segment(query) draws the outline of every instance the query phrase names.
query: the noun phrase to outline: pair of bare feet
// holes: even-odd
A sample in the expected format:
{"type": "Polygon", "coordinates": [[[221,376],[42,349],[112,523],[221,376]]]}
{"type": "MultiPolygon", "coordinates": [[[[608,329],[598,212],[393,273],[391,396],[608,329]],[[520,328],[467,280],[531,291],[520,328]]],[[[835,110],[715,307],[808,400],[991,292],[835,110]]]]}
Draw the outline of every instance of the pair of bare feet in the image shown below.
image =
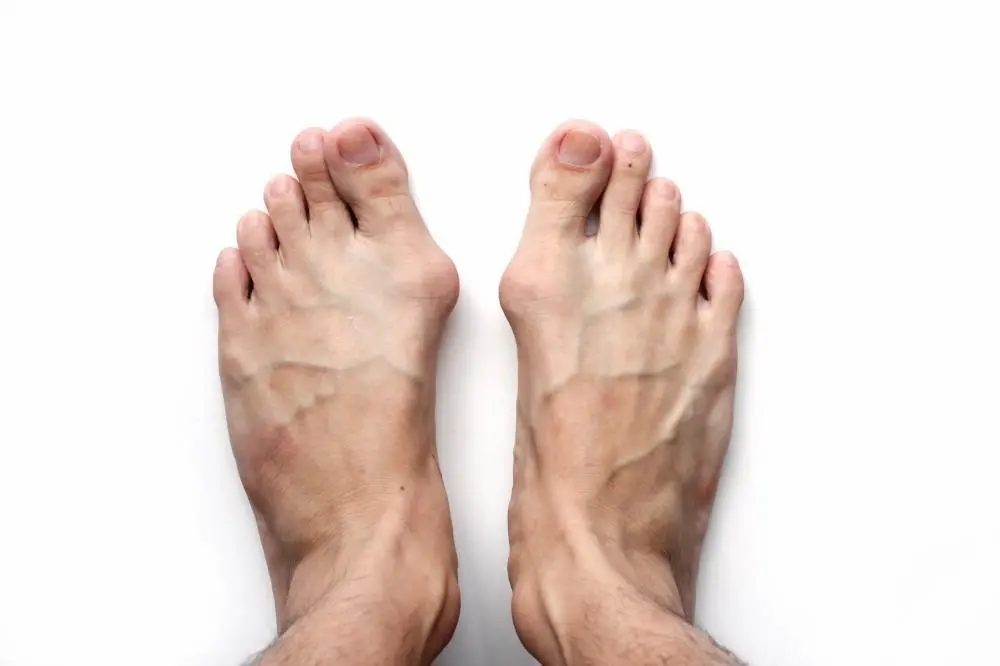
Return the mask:
{"type": "MultiPolygon", "coordinates": [[[[509,507],[514,624],[527,649],[545,664],[612,663],[729,664],[736,661],[690,625],[700,553],[731,428],[736,366],[736,323],[743,296],[742,275],[732,254],[712,253],[709,228],[698,214],[681,212],[680,194],[669,180],[648,180],[652,151],[640,134],[625,131],[612,139],[596,125],[575,121],[559,127],[543,144],[531,171],[532,199],[521,243],[500,283],[500,300],[517,340],[519,371],[514,493],[509,507]],[[598,232],[585,234],[587,217],[599,205],[598,232]]],[[[215,270],[214,291],[220,318],[220,367],[231,439],[242,480],[257,518],[274,592],[280,639],[261,659],[261,664],[429,663],[451,638],[459,616],[457,565],[447,501],[435,454],[435,371],[442,328],[460,292],[456,267],[433,240],[410,195],[405,163],[389,137],[370,120],[352,120],[330,130],[306,129],[291,146],[296,178],[277,176],[265,188],[268,213],[248,213],[237,226],[238,248],[223,250],[215,270]]]]}

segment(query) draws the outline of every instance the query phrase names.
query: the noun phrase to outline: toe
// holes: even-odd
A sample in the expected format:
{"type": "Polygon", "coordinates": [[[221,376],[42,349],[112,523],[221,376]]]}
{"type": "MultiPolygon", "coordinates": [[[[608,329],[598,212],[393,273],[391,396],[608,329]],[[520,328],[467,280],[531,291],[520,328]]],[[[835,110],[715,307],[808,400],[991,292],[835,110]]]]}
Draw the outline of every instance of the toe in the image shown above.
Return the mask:
{"type": "Polygon", "coordinates": [[[531,176],[532,201],[525,232],[554,232],[584,238],[587,219],[607,184],[613,161],[613,151],[609,137],[599,126],[581,121],[571,121],[558,127],[544,143],[533,165],[531,176]]]}
{"type": "Polygon", "coordinates": [[[239,251],[234,248],[226,248],[219,255],[213,277],[213,296],[222,316],[236,312],[247,303],[249,297],[250,277],[244,264],[239,251]]]}
{"type": "Polygon", "coordinates": [[[708,301],[712,308],[727,317],[734,319],[742,304],[744,296],[744,282],[741,270],[735,256],[729,252],[723,251],[712,254],[708,261],[704,276],[705,291],[708,301]]]}
{"type": "Polygon", "coordinates": [[[674,244],[672,259],[677,279],[684,283],[694,291],[699,289],[711,249],[711,233],[707,223],[703,217],[697,213],[683,213],[681,217],[674,244]]]}
{"type": "Polygon", "coordinates": [[[643,194],[640,218],[640,253],[647,259],[666,267],[670,251],[680,220],[681,195],[678,189],[673,182],[663,178],[656,178],[647,183],[643,194]]]}
{"type": "Polygon", "coordinates": [[[270,219],[265,213],[254,211],[245,215],[240,221],[237,227],[237,241],[240,253],[252,279],[254,292],[259,291],[262,285],[271,279],[278,268],[277,238],[270,219]]]}
{"type": "Polygon", "coordinates": [[[372,121],[365,119],[354,119],[343,122],[330,132],[325,143],[326,163],[337,190],[348,204],[356,217],[359,231],[375,235],[416,226],[422,227],[422,222],[410,193],[407,170],[401,154],[385,132],[372,121]]]}
{"type": "Polygon", "coordinates": [[[633,131],[619,133],[613,140],[613,163],[610,179],[601,201],[599,241],[611,247],[631,247],[638,237],[636,222],[644,187],[648,177],[652,160],[652,152],[643,136],[633,131]]]}
{"type": "Polygon", "coordinates": [[[300,182],[305,199],[309,226],[312,234],[344,234],[353,233],[353,225],[348,210],[338,194],[328,172],[324,157],[325,134],[323,130],[313,128],[302,131],[292,144],[291,157],[293,168],[300,182]]]}
{"type": "Polygon", "coordinates": [[[298,182],[289,176],[281,175],[271,180],[265,189],[264,199],[279,242],[279,246],[284,258],[288,259],[305,241],[309,234],[305,202],[302,190],[298,182]]]}

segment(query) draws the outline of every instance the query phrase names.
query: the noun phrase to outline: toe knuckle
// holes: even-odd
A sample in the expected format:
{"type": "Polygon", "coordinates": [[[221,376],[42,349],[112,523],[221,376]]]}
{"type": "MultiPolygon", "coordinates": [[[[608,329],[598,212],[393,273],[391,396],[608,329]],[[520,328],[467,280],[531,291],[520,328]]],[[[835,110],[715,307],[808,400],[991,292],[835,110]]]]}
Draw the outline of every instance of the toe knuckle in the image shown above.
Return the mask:
{"type": "Polygon", "coordinates": [[[246,350],[243,345],[237,342],[230,342],[219,346],[219,368],[224,382],[234,385],[240,385],[246,382],[252,374],[253,368],[246,350]]]}

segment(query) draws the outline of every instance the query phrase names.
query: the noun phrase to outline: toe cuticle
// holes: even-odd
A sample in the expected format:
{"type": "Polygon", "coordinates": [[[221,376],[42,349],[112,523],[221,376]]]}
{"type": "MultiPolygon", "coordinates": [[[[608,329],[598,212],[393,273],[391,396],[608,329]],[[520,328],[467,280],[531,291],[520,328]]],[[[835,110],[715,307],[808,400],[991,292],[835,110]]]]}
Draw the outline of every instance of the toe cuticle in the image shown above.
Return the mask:
{"type": "Polygon", "coordinates": [[[570,166],[581,167],[589,166],[597,161],[601,154],[601,140],[589,132],[583,130],[571,129],[565,133],[560,142],[557,153],[559,161],[570,166]]]}
{"type": "Polygon", "coordinates": [[[355,166],[365,166],[377,163],[381,153],[379,144],[369,129],[361,125],[347,128],[337,139],[337,148],[340,155],[346,162],[355,166]]]}

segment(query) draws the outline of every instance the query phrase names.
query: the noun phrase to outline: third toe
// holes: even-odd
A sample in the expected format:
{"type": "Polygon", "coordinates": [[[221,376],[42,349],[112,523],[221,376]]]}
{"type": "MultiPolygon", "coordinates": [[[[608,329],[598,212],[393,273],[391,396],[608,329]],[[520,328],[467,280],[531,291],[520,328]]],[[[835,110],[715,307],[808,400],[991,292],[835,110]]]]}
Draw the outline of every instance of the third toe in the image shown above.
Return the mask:
{"type": "Polygon", "coordinates": [[[283,255],[287,258],[288,252],[294,252],[305,240],[309,234],[305,202],[301,187],[296,180],[286,175],[274,177],[266,186],[264,194],[265,203],[277,235],[283,255]]]}
{"type": "Polygon", "coordinates": [[[675,183],[664,178],[654,178],[646,184],[642,199],[640,216],[640,251],[648,260],[666,268],[668,259],[680,220],[681,195],[675,183]]]}
{"type": "Polygon", "coordinates": [[[255,292],[261,284],[271,279],[278,268],[277,238],[269,216],[259,211],[254,211],[245,215],[237,225],[237,242],[241,257],[253,280],[255,292]]]}

